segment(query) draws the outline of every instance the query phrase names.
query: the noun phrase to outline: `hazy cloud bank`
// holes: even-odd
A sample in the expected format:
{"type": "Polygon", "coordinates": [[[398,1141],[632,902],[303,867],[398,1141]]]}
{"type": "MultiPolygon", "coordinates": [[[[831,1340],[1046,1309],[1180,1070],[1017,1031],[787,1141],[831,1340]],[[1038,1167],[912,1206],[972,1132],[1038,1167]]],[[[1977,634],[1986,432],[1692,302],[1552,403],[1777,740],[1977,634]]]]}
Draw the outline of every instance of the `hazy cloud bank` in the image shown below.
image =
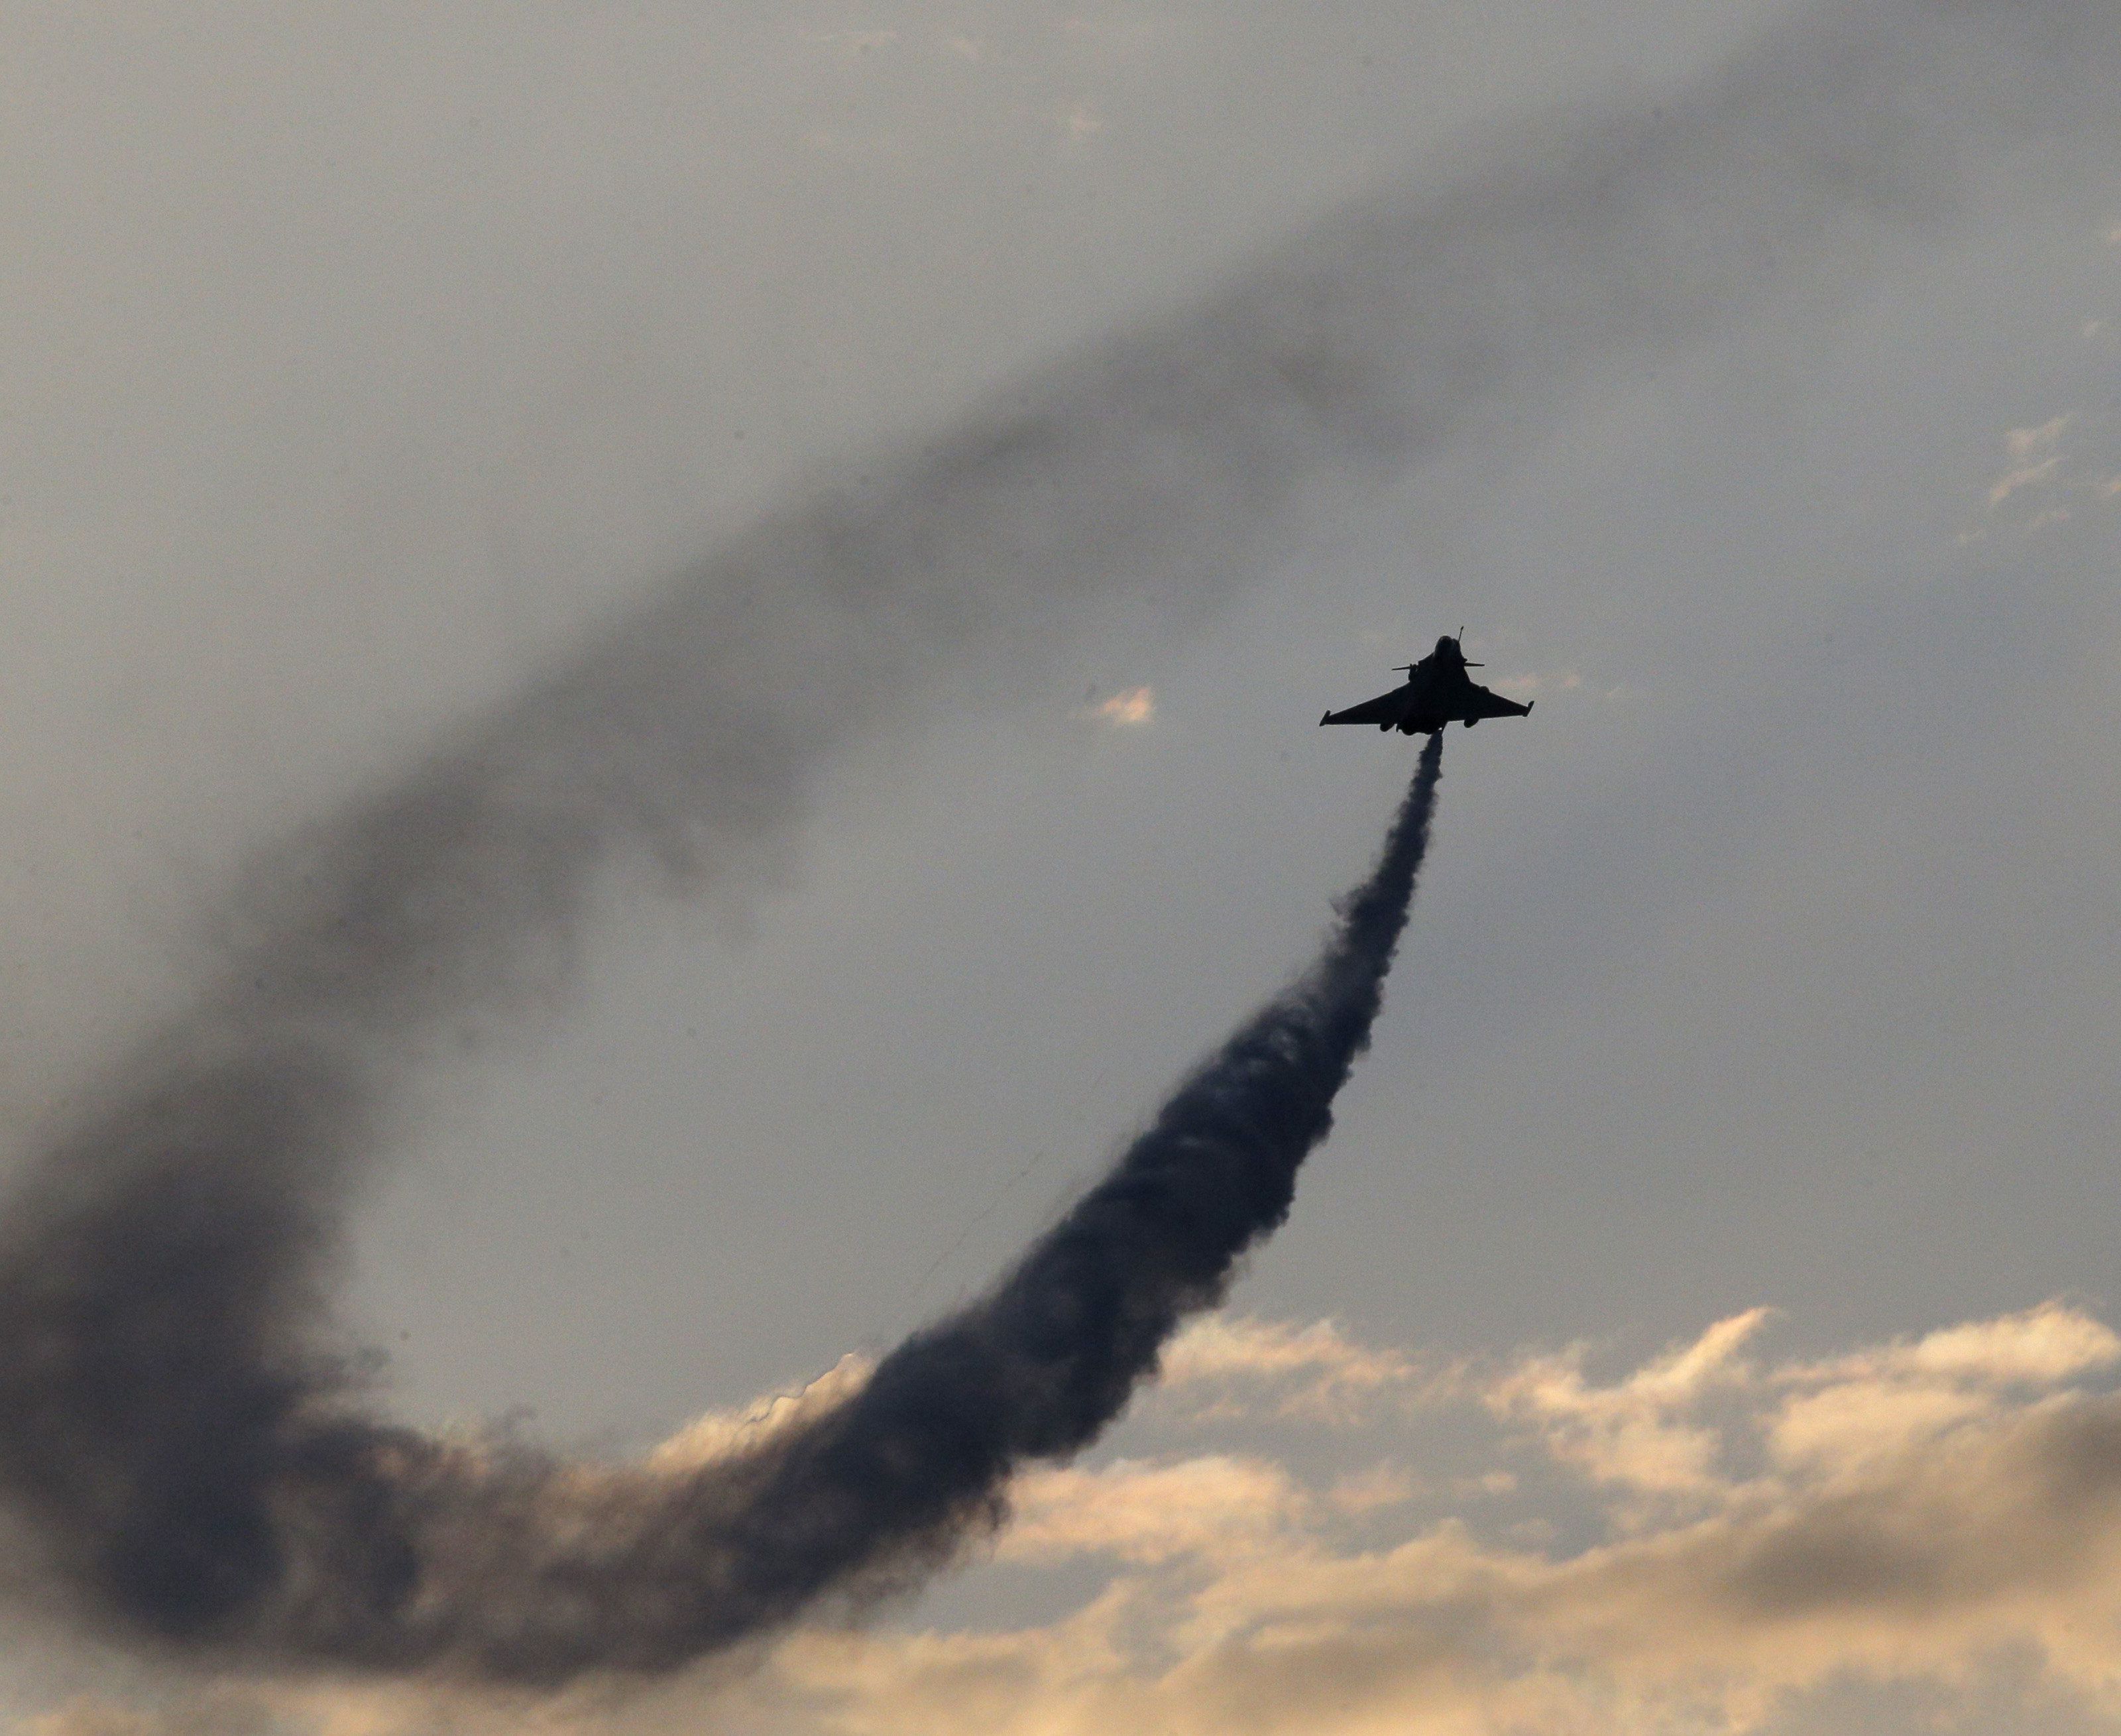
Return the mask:
{"type": "MultiPolygon", "coordinates": [[[[1051,1624],[999,1632],[804,1631],[776,1645],[748,1673],[616,1703],[577,1696],[537,1706],[394,1687],[226,1687],[166,1711],[86,1700],[34,1727],[38,1736],[170,1736],[207,1726],[203,1706],[283,1736],[385,1736],[544,1729],[560,1736],[660,1736],[699,1723],[770,1733],[1104,1733],[1118,1728],[1340,1736],[1380,1730],[1703,1733],[1860,1730],[1907,1702],[1953,1728],[2015,1729],[2037,1714],[2063,1730],[2121,1730],[2115,1629],[2121,1618],[2121,1339],[2082,1309],[2053,1302],[2026,1312],[1823,1357],[1772,1357],[1759,1347],[1770,1320],[1752,1310],[1611,1379],[1592,1378],[1586,1351],[1530,1352],[1424,1388],[1423,1403],[1488,1416],[1488,1487],[1503,1491],[1545,1475],[1591,1540],[1573,1549],[1535,1544],[1521,1504],[1489,1499],[1416,1514],[1414,1480],[1313,1485],[1274,1459],[1216,1452],[1041,1472],[1026,1479],[998,1555],[1021,1568],[1102,1564],[1108,1576],[1092,1598],[1051,1624]]],[[[1317,1328],[1228,1322],[1252,1346],[1253,1416],[1286,1421],[1311,1371],[1285,1352],[1317,1328]]],[[[1424,1360],[1320,1333],[1375,1365],[1414,1369],[1424,1360]]],[[[1390,1455],[1409,1413],[1386,1415],[1365,1444],[1390,1455]]]]}

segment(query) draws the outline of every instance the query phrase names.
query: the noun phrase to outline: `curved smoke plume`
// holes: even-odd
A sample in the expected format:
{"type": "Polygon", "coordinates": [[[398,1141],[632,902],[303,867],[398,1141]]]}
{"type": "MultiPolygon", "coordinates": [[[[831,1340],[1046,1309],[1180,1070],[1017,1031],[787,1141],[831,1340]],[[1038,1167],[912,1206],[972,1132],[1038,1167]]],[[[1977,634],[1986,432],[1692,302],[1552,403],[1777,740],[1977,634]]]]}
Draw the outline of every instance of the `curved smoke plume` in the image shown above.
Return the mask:
{"type": "Polygon", "coordinates": [[[1441,759],[1441,734],[1429,739],[1375,870],[1349,898],[1312,969],[1252,1017],[1186,1081],[1117,1162],[983,1299],[900,1344],[851,1396],[734,1455],[680,1471],[612,1471],[437,1442],[360,1415],[331,1370],[304,1356],[287,1326],[329,1222],[319,1203],[273,1164],[342,1116],[333,1085],[292,1054],[184,1081],[126,1109],[121,1127],[155,1129],[153,1146],[101,1191],[37,1220],[0,1272],[0,1477],[57,1544],[60,1565],[96,1610],[154,1635],[272,1659],[405,1668],[435,1664],[502,1680],[552,1685],[590,1669],[666,1669],[782,1622],[822,1595],[933,1566],[1000,1511],[1008,1477],[1028,1461],[1080,1449],[1116,1416],[1185,1315],[1219,1301],[1237,1258],[1286,1216],[1300,1162],[1330,1130],[1331,1102],[1368,1041],[1425,848],[1441,759]]]}
{"type": "MultiPolygon", "coordinates": [[[[500,1011],[552,981],[605,863],[641,852],[691,880],[723,877],[796,815],[828,756],[973,657],[1023,660],[1114,604],[1182,625],[1270,566],[1317,487],[1399,472],[1606,362],[1673,351],[1774,293],[1950,214],[1970,177],[2028,136],[2115,126],[2121,46],[2108,0],[1873,0],[1814,11],[1656,110],[1578,118],[1441,191],[1372,198],[1155,329],[1064,361],[929,449],[798,506],[675,585],[418,769],[273,856],[240,899],[248,937],[192,1007],[85,1088],[71,1129],[41,1152],[0,1236],[0,1491],[82,1612],[179,1641],[398,1665],[440,1658],[533,1680],[599,1663],[654,1668],[785,1613],[851,1574],[916,1566],[978,1519],[1009,1463],[1079,1444],[1151,1361],[1161,1323],[1211,1296],[1229,1258],[1286,1204],[1285,1169],[1199,1196],[1169,1186],[1181,1149],[1213,1175],[1241,1108],[1291,1164],[1312,1137],[1373,999],[1363,899],[1318,974],[1189,1086],[1150,1138],[979,1309],[909,1343],[847,1407],[650,1503],[637,1479],[430,1442],[354,1411],[350,1374],[316,1348],[324,1272],[350,1183],[381,1145],[405,1073],[439,1022],[500,1011]],[[1127,1271],[1084,1263],[1093,1230],[1119,1236],[1127,1271]],[[1000,1358],[1005,1327],[1037,1354],[1000,1358]],[[823,712],[808,671],[832,670],[823,712]],[[1286,1097],[1246,1095],[1285,1073],[1286,1097]]],[[[1420,829],[1410,819],[1395,838],[1409,875],[1420,829]]]]}

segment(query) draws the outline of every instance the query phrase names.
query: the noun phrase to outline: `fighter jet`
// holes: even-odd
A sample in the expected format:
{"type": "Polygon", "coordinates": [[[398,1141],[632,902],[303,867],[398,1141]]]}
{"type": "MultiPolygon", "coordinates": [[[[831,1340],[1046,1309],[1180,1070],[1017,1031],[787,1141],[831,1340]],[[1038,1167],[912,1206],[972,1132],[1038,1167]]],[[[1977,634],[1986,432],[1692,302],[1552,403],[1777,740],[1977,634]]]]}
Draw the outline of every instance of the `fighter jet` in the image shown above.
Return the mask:
{"type": "Polygon", "coordinates": [[[1321,725],[1373,724],[1382,732],[1396,729],[1406,735],[1440,731],[1449,721],[1458,721],[1471,728],[1484,717],[1528,716],[1533,703],[1513,702],[1472,681],[1466,671],[1484,665],[1466,661],[1458,637],[1442,636],[1429,656],[1412,665],[1399,666],[1409,674],[1409,681],[1387,693],[1339,712],[1328,712],[1322,717],[1321,725]]]}

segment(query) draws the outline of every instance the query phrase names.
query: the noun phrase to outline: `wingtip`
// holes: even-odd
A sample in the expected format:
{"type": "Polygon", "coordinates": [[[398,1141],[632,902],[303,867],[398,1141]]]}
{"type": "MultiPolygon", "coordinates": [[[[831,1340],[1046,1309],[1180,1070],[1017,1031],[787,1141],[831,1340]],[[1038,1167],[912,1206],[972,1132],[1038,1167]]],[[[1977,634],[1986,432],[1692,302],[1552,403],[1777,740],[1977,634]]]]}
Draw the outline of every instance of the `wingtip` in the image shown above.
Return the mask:
{"type": "Polygon", "coordinates": [[[1319,726],[1323,726],[1329,720],[1331,715],[1330,710],[1322,714],[1319,726]]]}

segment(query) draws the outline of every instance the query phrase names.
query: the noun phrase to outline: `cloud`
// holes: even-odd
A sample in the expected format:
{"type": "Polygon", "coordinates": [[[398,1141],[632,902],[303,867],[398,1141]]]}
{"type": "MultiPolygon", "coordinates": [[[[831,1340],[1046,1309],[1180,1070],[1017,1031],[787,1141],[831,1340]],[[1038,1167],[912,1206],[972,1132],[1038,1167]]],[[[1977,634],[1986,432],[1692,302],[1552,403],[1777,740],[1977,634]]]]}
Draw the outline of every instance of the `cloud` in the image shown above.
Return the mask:
{"type": "Polygon", "coordinates": [[[1041,1471],[1023,1480],[1014,1496],[1012,1523],[998,1546],[999,1559],[1013,1561],[1056,1561],[1084,1555],[1108,1554],[1132,1563],[1152,1565],[1182,1558],[1226,1559],[1282,1542],[1313,1511],[1317,1502],[1284,1468],[1262,1459],[1218,1454],[1159,1464],[1124,1460],[1093,1471],[1072,1468],[1041,1471]]]}
{"type": "Polygon", "coordinates": [[[1803,1466],[1821,1475],[1847,1476],[1872,1463],[1920,1451],[1991,1415],[2002,1390],[2054,1386],[2098,1372],[2121,1360],[2121,1343],[2101,1323],[2058,1302],[2023,1314],[1942,1330],[1918,1339],[1816,1365],[1792,1366],[1776,1377],[1789,1391],[1766,1427],[1766,1444],[1775,1461],[1785,1468],[1803,1466]]]}
{"type": "MultiPolygon", "coordinates": [[[[2023,534],[2072,520],[2074,503],[2086,497],[2102,502],[2114,497],[2105,484],[2108,469],[2117,457],[2115,422],[2110,415],[2072,411],[2039,424],[2008,430],[2003,439],[2008,464],[1988,489],[1987,508],[1988,517],[2023,534]],[[2007,506],[2011,516],[2000,516],[2007,506]]],[[[2104,324],[2095,321],[2084,329],[2087,339],[2097,337],[2104,324]]],[[[1979,539],[1980,531],[1961,534],[1961,544],[1979,539]]]]}
{"type": "MultiPolygon", "coordinates": [[[[581,1692],[534,1706],[444,1688],[319,1682],[180,1688],[155,1707],[83,1699],[29,1727],[35,1736],[189,1736],[210,1729],[301,1736],[660,1736],[712,1724],[767,1736],[1095,1736],[1134,1728],[1189,1736],[1358,1736],[1409,1729],[1470,1736],[1782,1736],[1895,1729],[2121,1730],[2121,1397],[2097,1384],[2121,1366],[2121,1338],[2081,1308],[2057,1303],[1814,1359],[1764,1356],[1769,1314],[1748,1309],[1603,1384],[1585,1374],[1586,1351],[1527,1353],[1455,1379],[1466,1416],[1490,1421],[1490,1470],[1464,1485],[1479,1512],[1407,1512],[1417,1486],[1392,1468],[1317,1482],[1271,1458],[1225,1453],[1043,1471],[1023,1481],[997,1556],[1016,1570],[1096,1570],[1096,1589],[1057,1618],[985,1632],[809,1628],[761,1653],[747,1671],[695,1677],[624,1700],[581,1692]],[[1512,1506],[1534,1499],[1492,1460],[1530,1446],[1578,1497],[1569,1546],[1530,1545],[1512,1506]],[[1684,1497],[1645,1505],[1644,1488],[1684,1497]]],[[[1336,1327],[1233,1319],[1188,1335],[1176,1382],[1300,1383],[1323,1370],[1414,1370],[1422,1358],[1356,1344],[1336,1327]]]]}
{"type": "Polygon", "coordinates": [[[1938,1330],[1917,1340],[1816,1365],[1797,1365],[1783,1377],[1793,1381],[1929,1379],[1962,1379],[1987,1385],[2053,1384],[2085,1376],[2121,1362],[2121,1339],[2096,1318],[2057,1300],[2021,1314],[1938,1330]]]}
{"type": "Polygon", "coordinates": [[[2076,418],[2067,412],[2041,425],[2009,430],[2005,436],[2005,445],[2013,464],[1989,488],[1988,502],[1992,511],[2023,488],[2050,483],[2066,460],[2059,442],[2076,418]]]}
{"type": "Polygon", "coordinates": [[[2008,430],[2005,437],[2006,448],[2013,458],[2024,462],[2053,452],[2075,418],[2074,413],[2065,413],[2039,426],[2008,430]]]}
{"type": "Polygon", "coordinates": [[[2051,481],[2057,469],[2064,461],[2062,455],[2057,454],[2016,468],[2005,473],[1991,488],[1988,497],[1991,507],[1998,506],[2021,488],[2051,481]]]}
{"type": "Polygon", "coordinates": [[[1302,1325],[1219,1314],[1203,1318],[1187,1328],[1167,1348],[1161,1362],[1159,1393],[1193,1407],[1196,1414],[1232,1416],[1249,1412],[1321,1421],[1354,1420],[1373,1412],[1381,1402],[1409,1402],[1436,1388],[1448,1377],[1423,1367],[1398,1351],[1368,1346],[1351,1340],[1332,1319],[1302,1325]]]}
{"type": "Polygon", "coordinates": [[[1125,689],[1094,703],[1085,705],[1079,715],[1114,727],[1139,727],[1154,721],[1156,713],[1156,702],[1153,688],[1145,685],[1125,689]]]}
{"type": "Polygon", "coordinates": [[[1557,1461],[1578,1467],[1596,1480],[1651,1494],[1701,1493],[1714,1486],[1718,1437],[1709,1429],[1685,1419],[1705,1392],[1713,1386],[1746,1384],[1750,1374],[1739,1352],[1769,1318],[1769,1309],[1755,1309],[1714,1325],[1690,1344],[1674,1348],[1615,1385],[1601,1388],[1587,1384],[1581,1370],[1585,1349],[1527,1359],[1487,1387],[1484,1399],[1498,1417],[1530,1425],[1557,1461]]]}
{"type": "MultiPolygon", "coordinates": [[[[774,1657],[781,1689],[816,1696],[819,1729],[1057,1735],[1125,1728],[1334,1736],[1375,1731],[1693,1733],[1876,1728],[1872,1700],[1914,1686],[1951,1709],[1986,1704],[2010,1729],[2032,1704],[2068,1704],[2088,1729],[2121,1729],[2113,1633],[2121,1604],[2121,1401],[2070,1384],[2114,1365],[2117,1341],[2081,1310],[2056,1304],[1820,1361],[1762,1365],[1750,1353],[1768,1317],[1749,1310],[1604,1387],[1583,1378],[1580,1354],[1520,1357],[1486,1382],[1483,1402],[1498,1414],[1571,1420],[1541,1436],[1562,1468],[1591,1472],[1592,1489],[1680,1472],[1693,1510],[1560,1553],[1509,1547],[1451,1517],[1382,1549],[1336,1549],[1322,1504],[1257,1466],[1239,1549],[1214,1532],[1199,1549],[1195,1580],[1127,1573],[1065,1621],[997,1635],[803,1635],[774,1657]],[[1777,1450],[1743,1476],[1727,1468],[1830,1398],[1853,1454],[1777,1450]],[[1704,1444],[1678,1458],[1635,1447],[1690,1432],[1704,1444]],[[1822,1722],[1830,1703],[1852,1706],[1846,1725],[1822,1722]],[[1950,1393],[1951,1406],[1909,1406],[1909,1397],[1950,1393]],[[1727,1422],[1707,1413],[1736,1401],[1727,1422]]],[[[1226,1460],[1167,1466],[1151,1486],[1129,1468],[1130,1500],[1198,1519],[1240,1487],[1226,1460]]],[[[1067,1502],[1098,1503],[1109,1487],[1088,1478],[1050,1489],[1041,1535],[1108,1551],[1096,1523],[1067,1502]]],[[[1187,1534],[1177,1518],[1148,1532],[1170,1543],[1187,1534]]]]}
{"type": "Polygon", "coordinates": [[[832,1370],[795,1390],[768,1395],[739,1409],[706,1412],[656,1446],[646,1459],[646,1469],[656,1474],[680,1475],[762,1447],[775,1437],[814,1420],[845,1400],[867,1381],[874,1366],[874,1359],[851,1352],[841,1357],[832,1370]]]}

